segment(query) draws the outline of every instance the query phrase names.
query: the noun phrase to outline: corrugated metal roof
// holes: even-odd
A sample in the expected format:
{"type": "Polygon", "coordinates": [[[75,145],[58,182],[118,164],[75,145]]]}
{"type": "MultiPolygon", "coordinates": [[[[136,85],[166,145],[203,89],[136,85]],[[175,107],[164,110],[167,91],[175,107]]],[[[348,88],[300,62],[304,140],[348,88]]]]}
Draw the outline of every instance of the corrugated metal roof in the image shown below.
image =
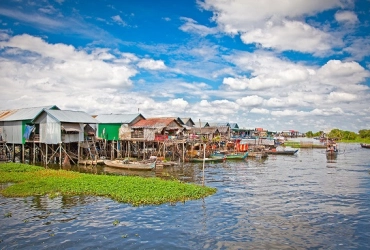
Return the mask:
{"type": "Polygon", "coordinates": [[[33,119],[45,109],[49,109],[53,108],[60,109],[56,106],[54,105],[52,106],[34,107],[10,110],[0,111],[0,120],[3,121],[16,121],[27,120],[31,120],[33,119]]]}
{"type": "Polygon", "coordinates": [[[229,123],[225,122],[227,123],[222,123],[212,122],[208,122],[208,125],[211,127],[218,127],[229,126],[229,123]]]}
{"type": "Polygon", "coordinates": [[[194,121],[190,118],[180,118],[183,122],[185,124],[190,121],[191,123],[195,125],[194,121]]]}
{"type": "Polygon", "coordinates": [[[43,110],[50,115],[58,121],[61,122],[76,123],[93,124],[100,123],[90,115],[82,111],[59,110],[58,110],[43,110]]]}
{"type": "Polygon", "coordinates": [[[173,122],[177,123],[179,127],[182,127],[180,123],[176,120],[178,119],[170,118],[148,118],[145,120],[141,120],[133,125],[132,128],[143,128],[141,127],[154,128],[166,127],[169,125],[173,122]]]}
{"type": "Polygon", "coordinates": [[[191,133],[198,134],[214,134],[219,132],[217,127],[205,127],[207,128],[192,127],[191,129],[191,133]]]}
{"type": "Polygon", "coordinates": [[[95,117],[100,123],[106,123],[110,124],[113,123],[124,124],[128,124],[134,121],[137,117],[141,116],[141,114],[106,114],[104,115],[99,115],[95,117]]]}

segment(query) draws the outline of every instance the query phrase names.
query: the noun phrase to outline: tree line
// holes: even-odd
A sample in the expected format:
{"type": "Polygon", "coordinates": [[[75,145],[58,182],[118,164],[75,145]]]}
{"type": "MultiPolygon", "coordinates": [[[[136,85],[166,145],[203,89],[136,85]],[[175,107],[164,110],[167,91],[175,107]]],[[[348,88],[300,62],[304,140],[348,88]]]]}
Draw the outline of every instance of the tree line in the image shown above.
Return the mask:
{"type": "Polygon", "coordinates": [[[306,137],[312,138],[317,137],[325,136],[331,139],[344,140],[354,140],[369,139],[370,141],[370,129],[364,129],[360,130],[356,133],[351,131],[347,131],[338,129],[333,129],[327,134],[326,134],[322,131],[315,132],[309,131],[305,133],[306,137]]]}

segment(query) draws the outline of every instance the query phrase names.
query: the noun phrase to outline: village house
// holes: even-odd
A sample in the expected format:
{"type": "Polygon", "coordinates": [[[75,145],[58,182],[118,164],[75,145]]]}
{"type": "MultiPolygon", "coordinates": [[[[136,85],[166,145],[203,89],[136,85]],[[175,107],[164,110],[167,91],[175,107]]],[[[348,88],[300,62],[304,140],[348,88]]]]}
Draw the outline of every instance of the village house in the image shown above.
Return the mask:
{"type": "Polygon", "coordinates": [[[114,140],[126,140],[131,139],[131,133],[132,131],[131,126],[141,120],[145,120],[145,117],[141,114],[107,114],[103,115],[98,115],[94,117],[100,122],[97,125],[97,135],[99,138],[111,141],[114,140]]]}

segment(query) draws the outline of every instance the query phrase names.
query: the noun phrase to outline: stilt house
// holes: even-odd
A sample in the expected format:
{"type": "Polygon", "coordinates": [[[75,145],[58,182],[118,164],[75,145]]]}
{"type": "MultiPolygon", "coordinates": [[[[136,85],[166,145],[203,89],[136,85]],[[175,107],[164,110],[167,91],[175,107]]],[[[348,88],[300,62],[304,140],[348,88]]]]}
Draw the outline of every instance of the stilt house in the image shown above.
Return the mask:
{"type": "Polygon", "coordinates": [[[84,130],[86,125],[91,124],[96,124],[99,122],[90,115],[86,113],[81,111],[59,110],[43,110],[33,121],[34,124],[39,127],[40,134],[40,138],[39,142],[47,144],[54,144],[76,142],[80,142],[84,141],[84,130]]]}
{"type": "Polygon", "coordinates": [[[133,131],[132,134],[132,138],[141,139],[145,141],[162,141],[174,138],[183,130],[182,126],[176,118],[147,118],[136,123],[131,127],[133,131]]]}
{"type": "Polygon", "coordinates": [[[94,118],[100,122],[97,126],[97,137],[104,139],[111,141],[112,140],[124,140],[131,139],[131,126],[141,120],[145,120],[144,116],[140,114],[107,114],[105,115],[99,115],[94,118]]]}
{"type": "Polygon", "coordinates": [[[24,144],[28,140],[32,140],[39,139],[34,137],[34,135],[39,133],[38,128],[33,127],[32,120],[37,116],[44,110],[60,110],[56,105],[52,106],[36,107],[10,110],[6,110],[0,111],[0,141],[3,141],[9,144],[24,144]]]}

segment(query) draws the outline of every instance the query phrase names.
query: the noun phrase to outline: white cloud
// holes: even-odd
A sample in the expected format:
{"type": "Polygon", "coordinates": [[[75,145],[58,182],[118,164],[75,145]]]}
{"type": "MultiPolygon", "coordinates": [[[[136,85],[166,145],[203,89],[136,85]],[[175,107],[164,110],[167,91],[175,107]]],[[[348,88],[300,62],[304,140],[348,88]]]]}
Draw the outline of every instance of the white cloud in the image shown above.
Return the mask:
{"type": "Polygon", "coordinates": [[[117,16],[113,16],[111,17],[113,21],[122,26],[126,26],[127,25],[122,19],[119,15],[115,15],[117,16]]]}
{"type": "Polygon", "coordinates": [[[142,59],[137,65],[140,69],[141,68],[152,70],[161,70],[166,69],[166,67],[163,61],[161,60],[146,59],[142,59]]]}
{"type": "Polygon", "coordinates": [[[215,34],[218,32],[216,28],[210,28],[206,26],[197,24],[198,23],[194,20],[190,18],[181,17],[183,18],[180,18],[186,22],[182,25],[181,25],[179,29],[185,32],[192,33],[194,33],[202,36],[206,36],[210,34],[215,34]]]}
{"type": "Polygon", "coordinates": [[[306,0],[286,1],[262,0],[258,1],[250,0],[236,0],[232,1],[214,0],[205,0],[199,4],[205,9],[214,12],[213,20],[218,24],[220,30],[232,35],[241,34],[242,41],[246,43],[257,43],[266,48],[272,48],[280,50],[293,50],[314,53],[318,55],[326,52],[332,49],[333,47],[342,45],[341,39],[334,39],[330,34],[311,26],[303,21],[305,17],[331,9],[350,5],[349,1],[333,0],[324,1],[318,0],[304,1],[306,0]]]}
{"type": "Polygon", "coordinates": [[[335,39],[330,35],[307,24],[297,21],[293,21],[283,20],[282,24],[275,24],[269,21],[264,28],[255,29],[248,32],[242,33],[241,38],[243,42],[247,44],[252,43],[256,43],[261,44],[262,47],[267,48],[274,48],[282,51],[287,50],[292,50],[317,54],[330,50],[332,47],[336,46],[338,39],[335,39]]]}
{"type": "Polygon", "coordinates": [[[250,113],[263,114],[269,114],[270,112],[269,110],[262,108],[252,108],[250,111],[250,113]]]}
{"type": "Polygon", "coordinates": [[[354,12],[350,11],[339,11],[335,13],[335,18],[337,22],[345,23],[349,23],[353,24],[358,22],[358,18],[356,14],[354,12]]]}
{"type": "Polygon", "coordinates": [[[311,115],[328,116],[337,115],[345,114],[344,113],[342,109],[338,107],[333,107],[335,108],[327,109],[315,109],[310,112],[311,115]]]}
{"type": "Polygon", "coordinates": [[[370,77],[370,72],[364,69],[361,65],[354,61],[350,62],[344,62],[337,60],[330,60],[317,71],[317,75],[319,80],[324,84],[333,85],[342,89],[348,92],[354,92],[363,91],[369,89],[367,86],[361,84],[366,80],[366,78],[370,77]]]}
{"type": "Polygon", "coordinates": [[[262,97],[255,95],[251,95],[253,96],[247,96],[240,99],[237,99],[236,102],[238,104],[241,106],[245,106],[250,107],[257,106],[262,104],[264,100],[262,97]]]}
{"type": "Polygon", "coordinates": [[[331,92],[328,97],[328,101],[331,102],[347,102],[356,101],[354,100],[359,99],[357,95],[349,93],[339,92],[331,92]]]}
{"type": "Polygon", "coordinates": [[[179,99],[170,100],[170,103],[174,108],[182,110],[186,108],[189,104],[187,101],[182,98],[177,98],[179,99]]]}
{"type": "Polygon", "coordinates": [[[269,107],[284,107],[288,106],[285,101],[281,100],[283,99],[275,98],[275,97],[264,101],[264,104],[269,107]]]}
{"type": "Polygon", "coordinates": [[[3,60],[0,61],[0,68],[5,68],[9,70],[0,72],[0,76],[4,82],[12,82],[17,78],[17,85],[10,88],[21,88],[25,93],[30,94],[35,91],[55,92],[68,90],[71,91],[81,91],[87,88],[91,89],[98,88],[100,89],[113,87],[118,88],[129,88],[132,84],[130,78],[138,73],[133,67],[127,64],[108,62],[104,60],[115,58],[107,50],[101,49],[93,50],[90,54],[85,51],[63,44],[49,44],[39,38],[26,35],[12,37],[10,40],[0,42],[0,47],[3,48],[3,60]],[[21,61],[14,60],[14,54],[21,58],[21,61]]]}

